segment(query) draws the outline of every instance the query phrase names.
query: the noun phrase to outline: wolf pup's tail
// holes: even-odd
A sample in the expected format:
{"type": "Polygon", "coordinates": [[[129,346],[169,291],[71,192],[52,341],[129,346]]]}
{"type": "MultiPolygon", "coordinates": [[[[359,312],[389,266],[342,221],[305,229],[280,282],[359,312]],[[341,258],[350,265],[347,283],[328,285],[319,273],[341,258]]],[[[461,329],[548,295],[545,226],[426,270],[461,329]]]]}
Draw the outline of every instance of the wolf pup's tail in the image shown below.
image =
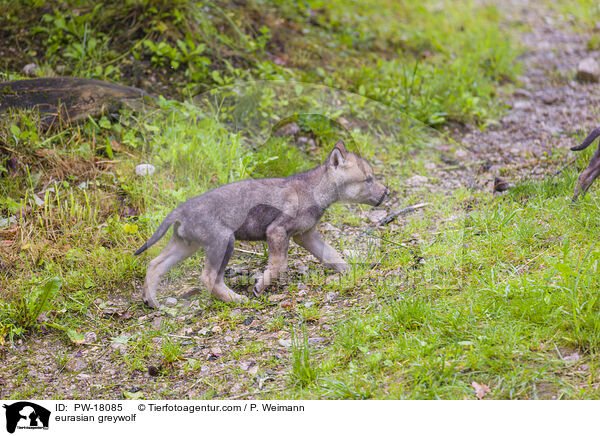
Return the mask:
{"type": "Polygon", "coordinates": [[[154,233],[149,239],[149,240],[142,245],[134,254],[136,256],[140,254],[160,240],[167,231],[172,224],[177,220],[176,211],[172,211],[162,222],[154,233]]]}
{"type": "Polygon", "coordinates": [[[582,150],[586,148],[599,136],[600,136],[600,128],[596,128],[587,136],[581,144],[570,148],[570,150],[577,151],[582,150]]]}

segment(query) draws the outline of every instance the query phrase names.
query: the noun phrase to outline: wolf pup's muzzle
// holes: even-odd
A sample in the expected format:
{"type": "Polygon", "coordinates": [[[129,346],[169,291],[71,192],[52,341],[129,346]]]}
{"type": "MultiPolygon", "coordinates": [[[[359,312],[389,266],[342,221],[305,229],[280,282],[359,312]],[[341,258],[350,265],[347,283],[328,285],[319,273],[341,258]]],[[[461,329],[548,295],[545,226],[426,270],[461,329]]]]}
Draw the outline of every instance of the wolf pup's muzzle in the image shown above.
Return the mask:
{"type": "Polygon", "coordinates": [[[383,193],[381,197],[380,197],[378,201],[375,205],[375,207],[379,206],[387,196],[390,192],[389,189],[386,188],[386,189],[383,193]]]}

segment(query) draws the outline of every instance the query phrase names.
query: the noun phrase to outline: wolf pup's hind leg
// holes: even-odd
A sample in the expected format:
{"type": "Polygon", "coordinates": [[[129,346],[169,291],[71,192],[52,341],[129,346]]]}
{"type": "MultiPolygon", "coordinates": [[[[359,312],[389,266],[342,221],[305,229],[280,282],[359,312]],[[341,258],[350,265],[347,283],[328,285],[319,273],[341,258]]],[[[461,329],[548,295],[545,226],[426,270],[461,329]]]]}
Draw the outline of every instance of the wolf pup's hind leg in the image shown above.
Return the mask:
{"type": "Polygon", "coordinates": [[[214,239],[208,244],[204,248],[206,255],[205,266],[201,276],[201,281],[212,294],[217,298],[225,302],[244,302],[248,300],[247,297],[237,294],[226,285],[224,281],[224,272],[233,252],[234,244],[235,240],[232,232],[229,233],[223,232],[218,239],[214,239]]]}
{"type": "Polygon", "coordinates": [[[159,306],[156,297],[156,291],[162,276],[178,263],[194,254],[200,247],[199,245],[185,241],[174,232],[172,239],[159,255],[149,263],[143,288],[143,301],[151,307],[156,308],[159,306]]]}

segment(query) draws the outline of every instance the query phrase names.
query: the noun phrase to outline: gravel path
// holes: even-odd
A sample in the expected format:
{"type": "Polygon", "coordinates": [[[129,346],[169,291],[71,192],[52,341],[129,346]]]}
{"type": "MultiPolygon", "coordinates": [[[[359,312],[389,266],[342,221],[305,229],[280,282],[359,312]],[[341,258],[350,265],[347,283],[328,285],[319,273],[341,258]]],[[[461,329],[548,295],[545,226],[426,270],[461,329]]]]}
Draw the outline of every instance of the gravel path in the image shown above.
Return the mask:
{"type": "Polygon", "coordinates": [[[504,117],[499,120],[499,125],[490,126],[483,131],[474,128],[464,132],[453,131],[450,135],[471,152],[473,161],[487,160],[475,182],[480,188],[489,189],[495,176],[503,175],[515,180],[530,176],[537,177],[549,174],[546,163],[549,157],[558,151],[564,153],[570,147],[577,144],[583,135],[593,128],[598,127],[598,103],[600,99],[600,86],[596,83],[582,83],[574,79],[578,63],[586,57],[598,58],[599,51],[589,51],[587,47],[589,35],[576,32],[572,23],[568,23],[556,13],[547,9],[541,1],[512,1],[497,5],[506,11],[507,26],[514,27],[521,24],[525,30],[517,36],[525,50],[520,59],[523,65],[523,71],[512,93],[499,95],[498,103],[510,107],[504,117]]]}

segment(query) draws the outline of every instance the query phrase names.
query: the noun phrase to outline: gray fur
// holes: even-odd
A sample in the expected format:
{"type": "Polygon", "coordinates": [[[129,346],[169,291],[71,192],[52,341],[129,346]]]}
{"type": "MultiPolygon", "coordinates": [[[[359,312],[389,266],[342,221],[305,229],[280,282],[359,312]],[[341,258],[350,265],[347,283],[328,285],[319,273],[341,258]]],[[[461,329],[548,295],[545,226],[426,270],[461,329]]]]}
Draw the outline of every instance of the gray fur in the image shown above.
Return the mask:
{"type": "MultiPolygon", "coordinates": [[[[592,157],[586,169],[579,176],[572,199],[574,203],[580,195],[586,192],[594,181],[600,174],[600,146],[592,157]]],[[[571,150],[576,151],[582,150],[588,147],[600,134],[600,128],[596,128],[588,135],[580,145],[571,147],[571,150]]]]}
{"type": "Polygon", "coordinates": [[[190,256],[201,247],[206,251],[206,264],[200,279],[214,296],[224,301],[242,301],[246,299],[231,290],[223,281],[225,268],[231,256],[235,240],[266,240],[269,248],[268,266],[253,288],[254,295],[258,295],[287,269],[287,255],[290,237],[313,254],[328,267],[339,272],[347,271],[348,266],[335,249],[323,240],[315,228],[327,207],[336,202],[352,202],[379,205],[389,192],[381,183],[375,181],[372,170],[368,163],[357,155],[347,152],[343,143],[339,140],[325,163],[308,171],[285,178],[250,179],[221,186],[188,200],[170,213],[151,237],[135,254],[139,254],[158,241],[172,225],[174,229],[172,239],[160,255],[150,262],[147,272],[143,292],[143,300],[152,307],[157,307],[156,292],[161,276],[177,263],[190,256]]]}

